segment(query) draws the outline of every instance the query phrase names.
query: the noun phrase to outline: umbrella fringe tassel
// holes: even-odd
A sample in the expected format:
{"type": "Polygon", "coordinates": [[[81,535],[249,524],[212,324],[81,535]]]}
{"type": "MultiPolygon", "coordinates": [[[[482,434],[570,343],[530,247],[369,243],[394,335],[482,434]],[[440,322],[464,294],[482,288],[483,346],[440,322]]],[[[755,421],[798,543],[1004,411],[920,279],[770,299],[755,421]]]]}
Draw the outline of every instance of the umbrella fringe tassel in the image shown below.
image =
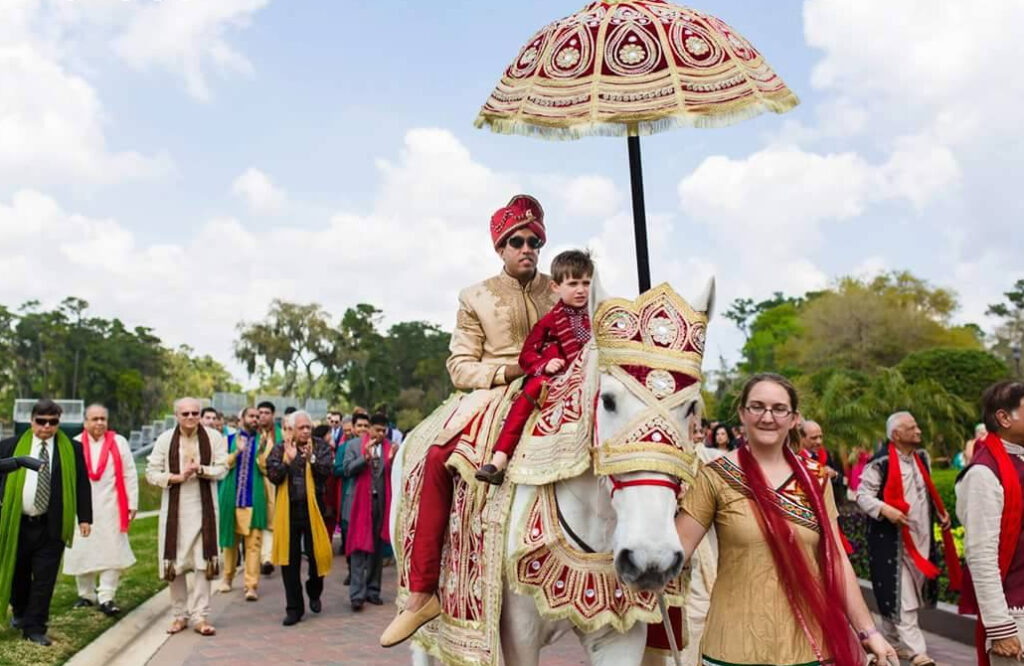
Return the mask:
{"type": "Polygon", "coordinates": [[[761,104],[749,105],[736,109],[708,115],[689,113],[681,113],[659,118],[571,124],[542,124],[535,124],[518,119],[501,118],[481,112],[473,123],[478,129],[486,126],[496,133],[534,137],[549,140],[573,140],[594,136],[614,137],[633,136],[647,136],[681,127],[700,128],[719,128],[729,126],[757,116],[767,111],[782,113],[791,109],[798,103],[795,96],[781,100],[763,100],[761,104]]]}

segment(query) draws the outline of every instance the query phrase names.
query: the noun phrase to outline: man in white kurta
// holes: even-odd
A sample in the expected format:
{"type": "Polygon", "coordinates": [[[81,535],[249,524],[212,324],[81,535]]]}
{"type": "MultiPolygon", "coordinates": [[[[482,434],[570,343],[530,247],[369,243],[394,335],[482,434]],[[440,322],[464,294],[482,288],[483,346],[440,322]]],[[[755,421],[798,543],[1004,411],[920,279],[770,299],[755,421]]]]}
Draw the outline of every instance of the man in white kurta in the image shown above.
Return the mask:
{"type": "MultiPolygon", "coordinates": [[[[905,412],[891,415],[887,423],[887,435],[897,450],[904,497],[910,509],[907,515],[880,499],[883,483],[882,463],[887,461],[885,456],[876,456],[864,469],[857,491],[856,502],[862,511],[876,521],[887,520],[898,526],[906,522],[914,545],[923,558],[927,559],[931,556],[932,526],[931,502],[925,481],[915,460],[915,449],[921,446],[921,432],[913,416],[905,412]]],[[[919,626],[918,611],[932,604],[925,600],[924,587],[927,579],[915,565],[906,548],[901,548],[899,583],[899,622],[883,618],[883,630],[887,638],[894,646],[903,645],[902,656],[921,658],[912,663],[929,663],[924,635],[919,626]]]]}
{"type": "Polygon", "coordinates": [[[134,518],[138,507],[138,478],[135,462],[128,443],[124,437],[108,430],[108,411],[103,405],[93,404],[85,410],[85,431],[76,439],[82,442],[87,471],[90,479],[93,510],[93,526],[89,536],[76,538],[71,548],[66,550],[63,569],[64,574],[76,577],[79,600],[73,605],[77,608],[97,605],[104,614],[112,616],[121,611],[114,601],[122,571],[132,566],[136,560],[129,542],[127,526],[134,518]]]}
{"type": "Polygon", "coordinates": [[[163,488],[158,531],[159,576],[166,579],[168,572],[164,557],[171,486],[180,485],[177,546],[172,564],[174,577],[169,586],[172,603],[173,621],[168,633],[179,633],[191,621],[197,633],[208,636],[216,632],[207,621],[210,605],[211,580],[217,575],[218,563],[214,554],[209,561],[203,554],[203,532],[202,481],[210,482],[212,494],[212,527],[214,539],[217,533],[217,507],[215,483],[227,474],[227,445],[220,432],[204,427],[211,449],[210,464],[200,464],[199,420],[200,403],[192,398],[182,398],[175,402],[176,429],[164,432],[157,440],[148,460],[146,475],[148,483],[163,488]],[[169,454],[174,433],[179,431],[179,472],[175,475],[171,470],[169,454]],[[195,571],[191,595],[187,591],[185,572],[195,571]]]}

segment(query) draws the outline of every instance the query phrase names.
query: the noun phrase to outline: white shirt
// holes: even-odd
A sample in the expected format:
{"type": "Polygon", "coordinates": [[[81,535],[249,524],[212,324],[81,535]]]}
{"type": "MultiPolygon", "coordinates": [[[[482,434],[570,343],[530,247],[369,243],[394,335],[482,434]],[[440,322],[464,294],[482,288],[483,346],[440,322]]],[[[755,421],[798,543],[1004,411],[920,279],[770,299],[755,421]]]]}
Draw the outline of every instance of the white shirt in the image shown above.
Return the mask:
{"type": "MultiPolygon", "coordinates": [[[[42,514],[35,507],[35,501],[38,485],[38,472],[26,469],[22,500],[22,514],[28,516],[38,516],[42,514]]],[[[43,440],[38,439],[34,434],[31,447],[28,455],[35,458],[39,458],[43,440]]],[[[54,438],[46,440],[47,458],[51,472],[51,481],[53,467],[52,463],[54,452],[54,438]]]]}
{"type": "MultiPolygon", "coordinates": [[[[999,479],[991,469],[983,465],[972,465],[961,478],[955,489],[957,498],[956,507],[957,516],[965,528],[965,560],[970,570],[983,625],[989,639],[1004,638],[1017,635],[1015,618],[1024,616],[1024,608],[1009,608],[1005,597],[998,561],[1002,514],[1004,503],[1004,491],[999,479]]],[[[1024,448],[1003,440],[1003,445],[1009,455],[1024,459],[1024,448]]]]}

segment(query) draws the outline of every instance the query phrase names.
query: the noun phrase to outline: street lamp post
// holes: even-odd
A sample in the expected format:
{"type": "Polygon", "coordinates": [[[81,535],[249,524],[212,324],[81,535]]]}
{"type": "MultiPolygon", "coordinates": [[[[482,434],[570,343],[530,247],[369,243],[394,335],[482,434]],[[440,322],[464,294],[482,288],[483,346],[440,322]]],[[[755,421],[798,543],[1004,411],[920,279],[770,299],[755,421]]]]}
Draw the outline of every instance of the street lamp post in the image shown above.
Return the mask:
{"type": "Polygon", "coordinates": [[[1021,363],[1022,351],[1020,343],[1015,343],[1012,348],[1012,356],[1014,360],[1016,368],[1016,375],[1019,379],[1021,376],[1021,363]]]}

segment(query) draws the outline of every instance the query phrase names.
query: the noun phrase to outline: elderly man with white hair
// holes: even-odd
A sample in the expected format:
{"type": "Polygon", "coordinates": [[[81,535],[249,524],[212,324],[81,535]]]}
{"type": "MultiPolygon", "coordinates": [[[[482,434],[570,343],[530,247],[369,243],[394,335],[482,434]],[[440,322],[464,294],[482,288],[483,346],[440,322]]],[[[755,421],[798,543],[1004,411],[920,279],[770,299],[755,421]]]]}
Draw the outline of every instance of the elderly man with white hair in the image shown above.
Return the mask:
{"type": "Polygon", "coordinates": [[[94,520],[90,536],[76,539],[65,555],[63,568],[64,574],[76,577],[79,598],[74,607],[79,608],[97,605],[106,616],[113,616],[120,612],[115,599],[122,571],[132,566],[136,560],[129,542],[128,531],[138,509],[138,478],[134,459],[127,440],[108,427],[108,409],[100,404],[93,404],[85,409],[85,430],[76,440],[81,441],[86,469],[90,482],[94,520]]]}
{"type": "Polygon", "coordinates": [[[311,612],[318,613],[322,610],[321,601],[324,578],[331,568],[332,558],[331,540],[324,521],[323,491],[325,482],[333,469],[333,454],[328,442],[312,438],[312,420],[308,412],[300,410],[285,416],[285,423],[292,431],[292,436],[274,445],[267,458],[267,478],[278,487],[276,491],[272,561],[282,567],[282,577],[286,594],[286,616],[283,621],[283,626],[292,626],[301,620],[305,612],[305,602],[301,582],[302,553],[308,558],[308,578],[305,586],[311,612]]]}
{"type": "Polygon", "coordinates": [[[918,610],[934,606],[937,600],[937,583],[939,552],[935,542],[932,525],[936,521],[948,528],[949,518],[931,482],[928,457],[922,446],[922,434],[912,414],[904,411],[892,414],[885,423],[888,442],[865,467],[857,493],[857,505],[869,516],[867,536],[872,585],[887,638],[913,666],[927,666],[935,663],[927,654],[927,648],[918,620],[918,610]]]}
{"type": "Polygon", "coordinates": [[[163,489],[158,530],[158,574],[168,582],[172,605],[173,621],[167,631],[172,635],[186,629],[191,619],[194,630],[202,636],[212,636],[217,632],[207,619],[209,614],[211,582],[219,573],[217,482],[224,478],[228,470],[226,442],[220,433],[200,424],[200,402],[194,398],[181,398],[173,404],[177,427],[163,433],[155,442],[147,463],[146,476],[148,482],[163,489]],[[191,596],[187,588],[185,573],[195,571],[191,596]]]}

